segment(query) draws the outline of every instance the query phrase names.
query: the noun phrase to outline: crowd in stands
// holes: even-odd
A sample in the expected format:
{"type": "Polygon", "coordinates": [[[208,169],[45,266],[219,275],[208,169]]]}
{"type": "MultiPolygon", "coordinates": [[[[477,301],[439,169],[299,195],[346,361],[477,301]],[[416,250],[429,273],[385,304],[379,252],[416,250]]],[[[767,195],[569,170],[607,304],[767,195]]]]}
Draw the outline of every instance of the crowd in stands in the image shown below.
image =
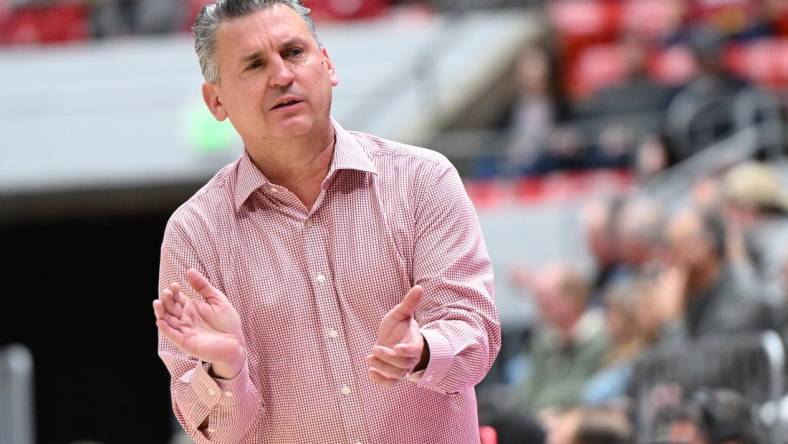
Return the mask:
{"type": "MultiPolygon", "coordinates": [[[[135,35],[155,35],[188,32],[201,8],[214,0],[0,0],[0,46],[56,44],[113,38],[135,35]]],[[[379,16],[385,12],[389,2],[384,0],[342,1],[324,0],[306,0],[305,4],[311,8],[313,17],[316,21],[333,20],[351,20],[379,16]]]]}
{"type": "MultiPolygon", "coordinates": [[[[582,217],[589,251],[593,253],[596,273],[592,274],[568,258],[534,267],[517,266],[510,276],[539,310],[539,323],[532,328],[523,352],[505,363],[505,388],[490,387],[480,402],[487,419],[504,435],[513,427],[523,428],[510,440],[501,437],[499,442],[558,443],[633,442],[633,388],[636,362],[651,351],[670,346],[686,347],[705,338],[717,338],[773,330],[785,336],[788,327],[788,190],[769,166],[749,161],[712,177],[700,178],[689,203],[675,208],[666,207],[641,190],[626,196],[603,196],[586,204],[582,217]],[[586,423],[603,423],[608,432],[624,437],[607,441],[558,438],[586,423]]],[[[695,421],[687,405],[696,393],[675,394],[672,434],[687,433],[687,423],[695,421]]],[[[719,364],[697,361],[696,366],[712,368],[719,364]]],[[[689,442],[708,443],[729,442],[709,439],[689,442]]],[[[735,440],[730,442],[771,442],[735,440]]]]}
{"type": "MultiPolygon", "coordinates": [[[[527,329],[523,349],[503,363],[502,385],[491,384],[480,389],[480,419],[498,430],[498,443],[570,444],[655,442],[718,443],[772,443],[775,424],[763,419],[764,398],[747,392],[746,386],[769,382],[769,374],[737,374],[741,388],[706,380],[710,386],[662,385],[644,380],[643,363],[661,350],[675,350],[692,374],[722,373],[721,356],[700,352],[710,340],[730,341],[730,350],[767,330],[788,338],[788,185],[776,159],[761,140],[744,161],[717,164],[706,173],[690,178],[686,196],[657,196],[650,181],[749,127],[756,127],[769,117],[784,122],[788,81],[785,60],[788,1],[554,0],[543,8],[552,26],[544,39],[523,49],[513,71],[516,94],[505,127],[507,136],[502,155],[486,157],[477,170],[478,177],[539,178],[557,172],[610,168],[632,172],[636,186],[627,193],[599,196],[585,204],[581,218],[594,271],[566,257],[546,264],[513,267],[510,278],[539,313],[538,322],[527,329]],[[660,413],[644,419],[649,409],[660,413]],[[652,422],[644,434],[644,422],[652,422]]],[[[779,157],[787,152],[781,139],[776,148],[779,157]]]]}
{"type": "Polygon", "coordinates": [[[788,2],[756,0],[556,0],[545,3],[544,13],[551,26],[542,41],[523,49],[513,73],[516,93],[507,122],[507,141],[503,155],[479,165],[478,176],[540,176],[557,171],[600,168],[632,169],[640,177],[647,178],[692,155],[702,148],[766,118],[769,112],[780,118],[786,105],[783,92],[788,88],[788,65],[779,61],[788,55],[788,2]]]}

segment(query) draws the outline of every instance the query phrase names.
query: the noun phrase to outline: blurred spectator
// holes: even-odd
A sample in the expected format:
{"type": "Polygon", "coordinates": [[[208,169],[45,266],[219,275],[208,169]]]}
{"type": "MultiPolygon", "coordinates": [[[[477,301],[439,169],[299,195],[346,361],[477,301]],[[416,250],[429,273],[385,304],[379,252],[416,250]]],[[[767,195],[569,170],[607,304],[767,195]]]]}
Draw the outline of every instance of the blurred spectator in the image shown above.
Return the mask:
{"type": "Polygon", "coordinates": [[[766,165],[755,163],[744,163],[733,168],[725,175],[723,188],[726,204],[727,215],[735,235],[740,236],[743,247],[733,252],[732,263],[736,271],[758,288],[761,295],[780,312],[785,305],[785,290],[781,276],[781,268],[788,243],[788,193],[777,172],[766,165]]]}
{"type": "Polygon", "coordinates": [[[635,361],[654,340],[655,336],[649,323],[643,323],[642,312],[648,307],[642,302],[653,298],[653,289],[649,282],[639,280],[634,282],[622,282],[612,287],[607,293],[605,308],[605,323],[608,340],[608,346],[602,368],[590,379],[583,389],[582,398],[584,403],[595,405],[623,400],[626,394],[635,361]]]}
{"type": "Polygon", "coordinates": [[[745,398],[736,392],[725,389],[700,389],[692,397],[675,411],[669,426],[669,438],[670,442],[694,444],[765,444],[769,442],[764,439],[763,428],[757,418],[754,406],[745,398]]]}
{"type": "Polygon", "coordinates": [[[544,325],[535,334],[529,348],[529,367],[521,389],[521,403],[526,410],[535,413],[551,408],[571,406],[578,402],[581,390],[590,376],[598,370],[604,357],[606,343],[601,317],[598,312],[585,310],[591,285],[584,275],[570,264],[556,262],[548,265],[535,276],[532,282],[532,292],[544,325]]]}
{"type": "Polygon", "coordinates": [[[695,20],[712,27],[721,34],[737,41],[741,41],[765,36],[770,34],[769,25],[764,21],[761,6],[762,1],[744,0],[694,0],[694,12],[695,20]]]}
{"type": "Polygon", "coordinates": [[[772,326],[762,300],[756,297],[752,288],[732,271],[726,256],[726,231],[724,222],[718,214],[707,212],[702,213],[692,207],[680,211],[671,219],[668,232],[669,255],[670,259],[669,268],[660,275],[657,293],[660,306],[659,311],[666,328],[662,329],[666,341],[678,341],[713,334],[764,330],[772,326]]]}
{"type": "Polygon", "coordinates": [[[582,208],[581,221],[587,247],[594,261],[595,272],[591,285],[591,296],[590,305],[601,305],[603,294],[611,279],[618,271],[620,265],[617,254],[617,247],[616,230],[620,211],[624,201],[620,195],[595,199],[582,208]]]}
{"type": "Polygon", "coordinates": [[[511,121],[509,125],[509,139],[506,160],[508,166],[518,168],[524,165],[532,164],[538,155],[544,150],[553,131],[557,117],[556,101],[551,87],[550,80],[554,74],[551,70],[550,57],[544,49],[532,45],[522,50],[516,62],[515,73],[515,80],[517,95],[512,111],[511,121]]]}
{"type": "Polygon", "coordinates": [[[711,175],[698,177],[692,185],[690,192],[692,205],[702,211],[721,212],[723,208],[723,195],[722,184],[718,177],[711,175]]]}
{"type": "Polygon", "coordinates": [[[631,157],[634,150],[636,140],[638,135],[633,126],[627,123],[625,118],[620,118],[604,127],[598,138],[596,144],[589,152],[586,162],[587,168],[625,168],[630,166],[631,162],[631,157]]]}
{"type": "Polygon", "coordinates": [[[100,38],[136,34],[149,34],[172,33],[180,30],[185,19],[186,9],[186,2],[182,1],[162,0],[92,0],[93,6],[92,24],[94,37],[100,38]]]}
{"type": "Polygon", "coordinates": [[[621,121],[625,121],[634,114],[647,113],[654,113],[654,127],[659,122],[670,98],[670,90],[652,79],[647,70],[646,57],[646,52],[641,41],[633,37],[623,38],[621,43],[626,66],[626,74],[624,79],[612,86],[606,87],[598,91],[588,99],[578,104],[576,108],[577,115],[582,118],[603,117],[621,121]]]}
{"type": "Polygon", "coordinates": [[[652,263],[657,260],[661,253],[665,220],[664,210],[660,204],[646,196],[634,196],[624,203],[619,219],[618,227],[618,257],[626,269],[622,277],[633,277],[652,263]]]}
{"type": "Polygon", "coordinates": [[[550,420],[548,439],[548,444],[634,444],[635,440],[634,431],[631,423],[624,411],[607,407],[581,407],[571,409],[556,416],[550,420]]]}
{"type": "Polygon", "coordinates": [[[726,68],[723,58],[723,53],[725,42],[722,36],[710,28],[699,28],[691,33],[690,46],[700,72],[682,88],[671,101],[666,114],[666,131],[677,151],[676,156],[679,160],[686,158],[717,140],[728,135],[734,128],[732,112],[736,95],[749,85],[726,68]]]}
{"type": "Polygon", "coordinates": [[[654,133],[648,133],[641,137],[635,149],[632,168],[637,179],[641,184],[645,184],[650,180],[658,176],[668,168],[672,164],[671,153],[667,139],[660,134],[654,133]]]}

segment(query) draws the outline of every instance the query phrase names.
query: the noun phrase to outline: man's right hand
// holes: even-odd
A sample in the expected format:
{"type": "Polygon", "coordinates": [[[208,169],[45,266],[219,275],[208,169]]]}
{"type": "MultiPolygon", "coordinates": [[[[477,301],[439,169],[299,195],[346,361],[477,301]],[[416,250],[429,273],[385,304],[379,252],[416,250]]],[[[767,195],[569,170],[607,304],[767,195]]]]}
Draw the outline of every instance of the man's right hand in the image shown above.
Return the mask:
{"type": "Polygon", "coordinates": [[[179,283],[173,283],[161,291],[158,299],[152,302],[158,331],[169,339],[182,351],[211,364],[212,373],[219,378],[232,379],[240,373],[245,363],[246,357],[240,317],[225,295],[210,284],[204,276],[194,269],[189,269],[186,276],[192,287],[203,299],[191,298],[181,292],[179,283]]]}

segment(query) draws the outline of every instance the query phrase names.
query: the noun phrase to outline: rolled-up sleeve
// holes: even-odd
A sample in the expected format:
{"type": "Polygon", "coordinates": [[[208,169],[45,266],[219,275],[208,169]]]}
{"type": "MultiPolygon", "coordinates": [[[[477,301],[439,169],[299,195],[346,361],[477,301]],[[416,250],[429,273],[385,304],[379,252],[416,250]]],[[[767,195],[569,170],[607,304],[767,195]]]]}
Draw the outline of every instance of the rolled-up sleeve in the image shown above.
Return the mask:
{"type": "Polygon", "coordinates": [[[431,352],[428,367],[416,379],[418,386],[443,393],[457,393],[480,382],[491,368],[501,346],[500,321],[494,301],[493,271],[475,210],[454,167],[444,157],[432,170],[422,189],[417,191],[414,219],[413,281],[425,289],[425,297],[415,315],[431,352]]]}
{"type": "MultiPolygon", "coordinates": [[[[229,380],[214,378],[209,373],[210,365],[184,353],[167,338],[159,334],[158,353],[171,375],[171,394],[174,412],[179,422],[189,436],[197,443],[225,443],[242,441],[252,427],[260,422],[264,413],[264,408],[258,391],[250,377],[248,361],[239,375],[229,380]]],[[[191,298],[200,298],[189,286],[186,279],[186,271],[193,267],[210,278],[211,273],[200,259],[200,254],[188,241],[176,224],[170,221],[165,232],[161,253],[159,289],[163,289],[172,282],[180,282],[181,289],[191,298]]]]}

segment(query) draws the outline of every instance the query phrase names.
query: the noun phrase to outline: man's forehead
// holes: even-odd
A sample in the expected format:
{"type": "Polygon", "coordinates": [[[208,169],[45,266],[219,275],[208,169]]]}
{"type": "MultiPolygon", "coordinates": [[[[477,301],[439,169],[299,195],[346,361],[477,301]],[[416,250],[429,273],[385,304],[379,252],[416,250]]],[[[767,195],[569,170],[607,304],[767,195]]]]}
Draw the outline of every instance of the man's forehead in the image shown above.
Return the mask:
{"type": "Polygon", "coordinates": [[[275,5],[254,12],[248,15],[222,22],[217,29],[217,48],[222,46],[227,53],[246,53],[250,50],[259,49],[261,44],[275,44],[298,37],[305,39],[312,38],[312,34],[303,19],[290,7],[283,5],[275,5]]]}

